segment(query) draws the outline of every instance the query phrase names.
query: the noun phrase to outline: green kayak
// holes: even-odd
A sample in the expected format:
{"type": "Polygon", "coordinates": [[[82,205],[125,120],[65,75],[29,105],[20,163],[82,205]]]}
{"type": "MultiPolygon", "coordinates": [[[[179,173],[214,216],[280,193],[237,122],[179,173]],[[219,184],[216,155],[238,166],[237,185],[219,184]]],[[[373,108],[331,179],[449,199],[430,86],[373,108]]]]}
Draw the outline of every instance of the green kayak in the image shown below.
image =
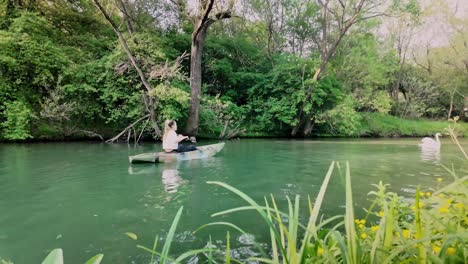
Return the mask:
{"type": "Polygon", "coordinates": [[[186,160],[201,159],[213,156],[222,150],[225,144],[226,143],[218,143],[216,144],[206,145],[197,147],[197,150],[188,152],[178,153],[155,152],[151,153],[145,153],[132,156],[129,156],[129,162],[133,164],[136,163],[156,163],[158,162],[167,163],[186,160]]]}

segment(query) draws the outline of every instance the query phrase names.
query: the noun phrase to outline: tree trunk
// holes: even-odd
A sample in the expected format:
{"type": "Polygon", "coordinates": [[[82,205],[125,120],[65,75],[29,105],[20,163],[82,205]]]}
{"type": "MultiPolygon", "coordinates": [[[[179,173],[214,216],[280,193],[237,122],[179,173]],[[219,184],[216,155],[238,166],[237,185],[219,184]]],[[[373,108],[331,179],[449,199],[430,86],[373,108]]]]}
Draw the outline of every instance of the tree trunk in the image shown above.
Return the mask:
{"type": "Polygon", "coordinates": [[[197,36],[193,39],[192,44],[192,48],[190,56],[190,112],[185,131],[186,134],[192,136],[196,135],[198,131],[198,125],[200,109],[201,87],[202,76],[201,67],[201,62],[203,50],[203,46],[205,45],[206,32],[206,28],[201,30],[197,36]]]}
{"type": "Polygon", "coordinates": [[[312,118],[308,118],[306,121],[306,123],[304,127],[304,135],[307,136],[312,132],[313,128],[315,123],[312,118]]]}
{"type": "Polygon", "coordinates": [[[192,35],[190,78],[190,84],[191,94],[189,115],[185,130],[186,135],[194,136],[198,133],[199,123],[199,117],[201,93],[202,77],[201,62],[203,49],[206,37],[207,30],[212,23],[219,20],[231,17],[231,11],[229,10],[217,13],[211,19],[210,14],[213,8],[215,0],[211,0],[207,1],[200,1],[200,10],[204,12],[196,24],[194,31],[192,35]]]}
{"type": "Polygon", "coordinates": [[[452,114],[454,101],[454,97],[456,90],[454,91],[450,94],[450,103],[448,113],[448,119],[450,119],[452,114]]]}
{"type": "Polygon", "coordinates": [[[186,135],[194,136],[197,134],[199,126],[199,115],[201,94],[202,76],[202,71],[201,67],[202,59],[202,54],[205,41],[206,37],[207,29],[211,23],[206,23],[201,29],[198,33],[192,40],[191,52],[190,71],[190,85],[191,93],[190,106],[190,110],[185,131],[186,135]]]}

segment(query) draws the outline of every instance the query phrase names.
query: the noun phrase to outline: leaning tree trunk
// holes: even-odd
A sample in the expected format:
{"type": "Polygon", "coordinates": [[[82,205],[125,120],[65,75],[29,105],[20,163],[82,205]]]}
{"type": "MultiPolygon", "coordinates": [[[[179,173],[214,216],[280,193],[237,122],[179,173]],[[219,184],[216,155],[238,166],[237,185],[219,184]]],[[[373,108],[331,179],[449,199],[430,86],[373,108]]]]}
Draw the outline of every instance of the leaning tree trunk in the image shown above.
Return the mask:
{"type": "MultiPolygon", "coordinates": [[[[100,0],[94,0],[94,2],[100,11],[106,19],[118,37],[120,43],[124,49],[132,65],[137,72],[139,76],[142,83],[146,90],[144,95],[147,96],[148,92],[152,90],[152,86],[149,83],[144,74],[142,70],[137,63],[136,59],[133,55],[129,48],[126,40],[116,24],[105,10],[99,1],[100,0]]],[[[148,96],[148,100],[144,100],[146,109],[149,113],[152,124],[153,129],[156,137],[161,137],[161,131],[157,124],[157,119],[154,111],[156,107],[153,99],[148,96]]]]}
{"type": "Polygon", "coordinates": [[[190,110],[185,133],[188,135],[196,135],[198,131],[199,123],[200,100],[201,98],[202,72],[201,66],[202,62],[202,54],[205,41],[206,37],[207,29],[210,23],[206,23],[192,40],[191,52],[190,73],[190,83],[191,93],[190,110]]]}

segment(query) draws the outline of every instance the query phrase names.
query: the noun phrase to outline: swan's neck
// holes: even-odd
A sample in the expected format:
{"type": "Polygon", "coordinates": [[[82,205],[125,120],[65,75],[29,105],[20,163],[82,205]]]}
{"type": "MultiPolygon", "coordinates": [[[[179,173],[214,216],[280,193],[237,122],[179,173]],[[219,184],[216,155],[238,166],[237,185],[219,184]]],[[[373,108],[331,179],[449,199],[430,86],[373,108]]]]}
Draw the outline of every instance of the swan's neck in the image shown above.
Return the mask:
{"type": "Polygon", "coordinates": [[[437,143],[440,143],[439,136],[440,135],[436,134],[435,137],[437,143]]]}

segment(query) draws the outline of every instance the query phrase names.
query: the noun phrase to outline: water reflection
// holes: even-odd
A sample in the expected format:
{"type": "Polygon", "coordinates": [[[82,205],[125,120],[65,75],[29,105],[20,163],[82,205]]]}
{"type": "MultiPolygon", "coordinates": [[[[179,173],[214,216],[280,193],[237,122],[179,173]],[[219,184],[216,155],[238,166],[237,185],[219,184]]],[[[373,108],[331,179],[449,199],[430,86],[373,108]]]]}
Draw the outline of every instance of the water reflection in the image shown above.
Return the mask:
{"type": "Polygon", "coordinates": [[[129,174],[132,175],[150,175],[150,174],[154,175],[159,174],[160,169],[156,166],[158,165],[148,165],[144,164],[146,165],[141,165],[129,166],[128,171],[129,174]]]}
{"type": "Polygon", "coordinates": [[[130,166],[128,169],[128,173],[132,175],[161,175],[161,179],[164,187],[164,191],[169,194],[176,193],[180,185],[185,183],[185,180],[182,179],[179,174],[176,163],[168,163],[166,164],[148,165],[130,166]]]}
{"type": "Polygon", "coordinates": [[[177,169],[173,168],[167,168],[169,169],[164,169],[162,173],[162,181],[164,185],[164,190],[168,193],[176,193],[178,188],[184,181],[179,175],[179,173],[177,169]]]}
{"type": "Polygon", "coordinates": [[[436,163],[440,162],[440,148],[436,148],[429,146],[421,145],[420,148],[420,157],[422,161],[432,162],[436,163]]]}

